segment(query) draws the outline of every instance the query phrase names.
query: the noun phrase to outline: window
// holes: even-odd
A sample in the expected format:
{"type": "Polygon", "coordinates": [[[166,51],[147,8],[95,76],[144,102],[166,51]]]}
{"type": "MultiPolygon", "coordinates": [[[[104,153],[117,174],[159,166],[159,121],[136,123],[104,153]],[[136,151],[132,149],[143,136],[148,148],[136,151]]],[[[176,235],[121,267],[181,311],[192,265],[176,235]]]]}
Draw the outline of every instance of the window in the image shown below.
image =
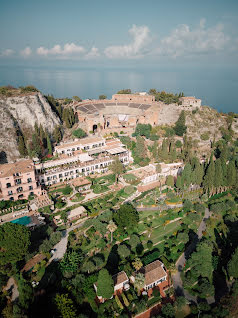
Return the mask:
{"type": "Polygon", "coordinates": [[[29,190],[33,190],[33,186],[29,186],[29,190]]]}
{"type": "Polygon", "coordinates": [[[62,178],[63,176],[63,174],[59,174],[59,178],[62,178]]]}
{"type": "Polygon", "coordinates": [[[8,190],[8,195],[12,195],[13,194],[11,190],[9,192],[8,190]]]}
{"type": "Polygon", "coordinates": [[[57,175],[55,175],[54,174],[53,179],[57,179],[57,175]]]}
{"type": "Polygon", "coordinates": [[[69,172],[65,172],[65,174],[63,175],[68,176],[69,174],[69,172]]]}
{"type": "Polygon", "coordinates": [[[28,178],[27,181],[29,183],[33,182],[32,181],[32,178],[28,178]]]}
{"type": "Polygon", "coordinates": [[[72,148],[72,151],[75,151],[75,148],[72,148]]]}
{"type": "Polygon", "coordinates": [[[12,201],[14,201],[14,197],[12,197],[8,198],[12,201]]]}
{"type": "Polygon", "coordinates": [[[16,179],[15,182],[17,184],[21,184],[21,179],[16,179]]]}
{"type": "Polygon", "coordinates": [[[30,192],[30,195],[33,196],[34,196],[34,192],[30,192]]]}
{"type": "Polygon", "coordinates": [[[18,187],[17,190],[18,193],[23,191],[23,188],[22,187],[18,187]]]}
{"type": "Polygon", "coordinates": [[[73,175],[74,172],[72,171],[70,171],[70,175],[73,175]]]}
{"type": "Polygon", "coordinates": [[[7,188],[11,187],[11,183],[7,183],[6,186],[7,188]]]}

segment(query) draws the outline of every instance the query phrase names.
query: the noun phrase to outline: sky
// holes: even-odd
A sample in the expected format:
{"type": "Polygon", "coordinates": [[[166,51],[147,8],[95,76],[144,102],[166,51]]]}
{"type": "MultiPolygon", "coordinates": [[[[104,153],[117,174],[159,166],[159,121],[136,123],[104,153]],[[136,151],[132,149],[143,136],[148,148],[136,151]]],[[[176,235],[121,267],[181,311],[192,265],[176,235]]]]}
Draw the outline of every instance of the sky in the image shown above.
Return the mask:
{"type": "Polygon", "coordinates": [[[143,67],[147,68],[162,67],[174,68],[179,67],[209,67],[232,68],[237,67],[238,55],[238,0],[169,0],[165,1],[155,0],[109,0],[30,0],[0,0],[0,65],[23,65],[27,66],[36,65],[95,67],[109,68],[114,67],[143,67]]]}

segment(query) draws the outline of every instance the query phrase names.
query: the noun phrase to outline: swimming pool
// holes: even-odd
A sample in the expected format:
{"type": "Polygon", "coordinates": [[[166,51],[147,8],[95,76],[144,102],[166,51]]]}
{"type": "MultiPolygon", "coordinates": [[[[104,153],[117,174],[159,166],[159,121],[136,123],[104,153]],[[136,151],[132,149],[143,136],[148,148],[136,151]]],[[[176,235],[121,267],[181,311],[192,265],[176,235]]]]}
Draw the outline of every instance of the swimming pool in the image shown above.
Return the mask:
{"type": "Polygon", "coordinates": [[[24,225],[27,225],[32,222],[32,221],[31,217],[27,216],[25,216],[20,218],[19,218],[12,221],[10,222],[12,223],[24,225]]]}

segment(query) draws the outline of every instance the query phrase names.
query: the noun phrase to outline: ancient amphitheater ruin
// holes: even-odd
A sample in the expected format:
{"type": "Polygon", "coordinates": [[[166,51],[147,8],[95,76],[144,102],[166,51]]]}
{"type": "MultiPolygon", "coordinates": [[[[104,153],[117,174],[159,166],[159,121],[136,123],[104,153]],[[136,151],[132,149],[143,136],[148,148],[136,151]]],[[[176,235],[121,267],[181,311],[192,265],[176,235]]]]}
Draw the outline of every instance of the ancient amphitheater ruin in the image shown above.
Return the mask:
{"type": "Polygon", "coordinates": [[[137,94],[117,94],[113,95],[111,100],[88,100],[80,103],[76,103],[73,105],[78,115],[79,122],[84,129],[89,132],[90,131],[97,132],[115,130],[113,131],[124,129],[134,129],[138,123],[146,124],[150,124],[153,126],[164,124],[172,124],[177,120],[182,109],[186,109],[191,110],[200,105],[199,104],[190,106],[173,104],[167,105],[161,102],[156,102],[154,96],[143,93],[139,93],[137,94]]]}

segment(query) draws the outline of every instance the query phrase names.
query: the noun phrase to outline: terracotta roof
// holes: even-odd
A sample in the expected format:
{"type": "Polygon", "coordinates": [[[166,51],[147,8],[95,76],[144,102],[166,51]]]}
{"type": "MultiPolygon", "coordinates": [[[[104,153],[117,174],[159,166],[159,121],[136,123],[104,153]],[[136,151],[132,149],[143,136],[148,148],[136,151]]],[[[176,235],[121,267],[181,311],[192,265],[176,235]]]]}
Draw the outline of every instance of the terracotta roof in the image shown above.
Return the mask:
{"type": "Polygon", "coordinates": [[[127,274],[123,271],[120,272],[112,276],[112,278],[114,282],[114,286],[118,285],[124,282],[128,281],[128,279],[127,274]]]}
{"type": "Polygon", "coordinates": [[[46,258],[47,257],[43,254],[38,254],[36,255],[31,259],[27,262],[21,271],[24,272],[24,271],[27,272],[37,264],[46,258]]]}
{"type": "Polygon", "coordinates": [[[158,260],[155,261],[149,264],[142,268],[139,272],[144,274],[145,276],[145,285],[147,286],[153,283],[166,276],[167,274],[163,267],[163,263],[158,260]]]}
{"type": "Polygon", "coordinates": [[[77,179],[73,179],[72,183],[75,187],[85,185],[91,184],[91,181],[87,180],[89,179],[83,178],[75,178],[77,179]]]}
{"type": "Polygon", "coordinates": [[[32,160],[28,159],[24,160],[22,160],[14,163],[4,164],[0,165],[0,178],[4,177],[11,176],[16,173],[18,173],[21,175],[28,172],[34,171],[34,165],[32,160]]]}

